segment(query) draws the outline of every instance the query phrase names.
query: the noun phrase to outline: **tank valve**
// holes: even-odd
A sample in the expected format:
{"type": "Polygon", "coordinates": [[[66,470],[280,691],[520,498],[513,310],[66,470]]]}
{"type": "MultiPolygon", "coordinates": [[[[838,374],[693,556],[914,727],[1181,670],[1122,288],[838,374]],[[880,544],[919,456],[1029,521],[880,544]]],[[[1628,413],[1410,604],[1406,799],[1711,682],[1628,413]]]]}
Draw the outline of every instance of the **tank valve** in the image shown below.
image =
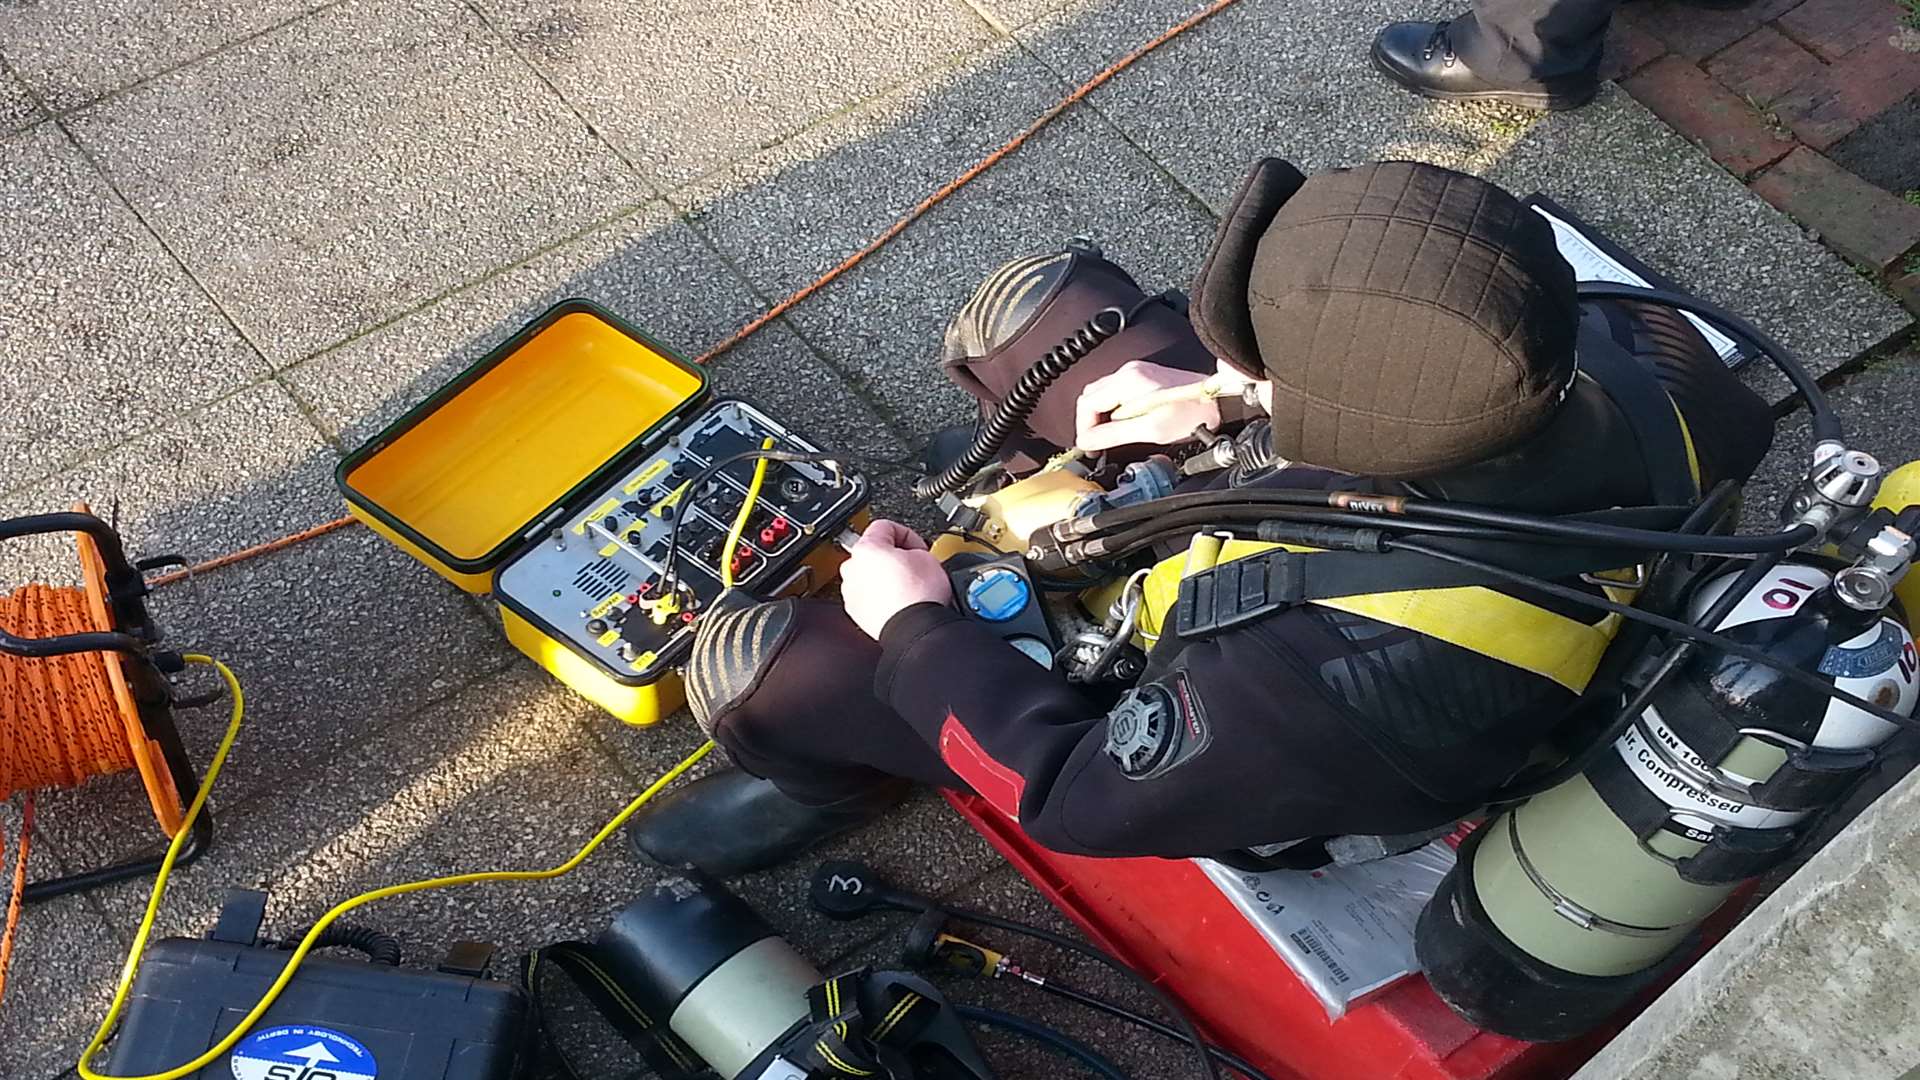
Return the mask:
{"type": "Polygon", "coordinates": [[[1816,535],[1807,546],[1817,546],[1833,531],[1865,512],[1878,492],[1883,470],[1876,458],[1862,451],[1849,450],[1834,443],[1823,443],[1816,452],[1814,463],[1783,509],[1781,520],[1788,527],[1804,523],[1817,529],[1816,535]]]}
{"type": "Polygon", "coordinates": [[[1891,604],[1895,587],[1908,572],[1916,553],[1916,542],[1911,534],[1893,524],[1884,525],[1866,544],[1864,552],[1853,565],[1839,571],[1833,579],[1835,595],[1846,605],[1860,611],[1879,611],[1891,604]]]}

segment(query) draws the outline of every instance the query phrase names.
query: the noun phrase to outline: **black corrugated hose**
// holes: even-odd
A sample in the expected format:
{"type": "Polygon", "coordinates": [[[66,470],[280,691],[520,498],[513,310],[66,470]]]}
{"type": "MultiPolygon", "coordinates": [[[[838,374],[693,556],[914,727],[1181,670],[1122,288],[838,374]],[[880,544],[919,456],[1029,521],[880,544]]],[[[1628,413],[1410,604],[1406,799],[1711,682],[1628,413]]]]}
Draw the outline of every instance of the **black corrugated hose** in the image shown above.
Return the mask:
{"type": "Polygon", "coordinates": [[[1007,440],[1032,414],[1045,390],[1076,363],[1125,329],[1130,319],[1127,312],[1118,307],[1108,307],[1098,312],[1083,325],[1027,368],[981,427],[967,451],[938,474],[917,480],[912,489],[916,498],[933,499],[962,487],[992,461],[1007,440]]]}

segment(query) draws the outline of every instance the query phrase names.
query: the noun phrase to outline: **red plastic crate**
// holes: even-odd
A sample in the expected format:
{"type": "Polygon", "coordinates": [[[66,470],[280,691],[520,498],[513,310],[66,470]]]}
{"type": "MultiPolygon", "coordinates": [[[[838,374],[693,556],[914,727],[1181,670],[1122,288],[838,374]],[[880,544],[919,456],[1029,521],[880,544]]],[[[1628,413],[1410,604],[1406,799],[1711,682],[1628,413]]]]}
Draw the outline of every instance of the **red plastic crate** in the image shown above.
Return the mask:
{"type": "Polygon", "coordinates": [[[1410,977],[1330,1021],[1318,999],[1205,875],[1188,861],[1151,858],[1102,859],[1060,854],[1036,845],[1014,822],[977,797],[948,792],[948,802],[1093,941],[1153,979],[1185,1003],[1209,1035],[1273,1076],[1336,1080],[1513,1080],[1568,1077],[1622,1027],[1637,1007],[1611,1025],[1580,1039],[1554,1044],[1527,1043],[1480,1030],[1451,1012],[1420,976],[1410,977]]]}

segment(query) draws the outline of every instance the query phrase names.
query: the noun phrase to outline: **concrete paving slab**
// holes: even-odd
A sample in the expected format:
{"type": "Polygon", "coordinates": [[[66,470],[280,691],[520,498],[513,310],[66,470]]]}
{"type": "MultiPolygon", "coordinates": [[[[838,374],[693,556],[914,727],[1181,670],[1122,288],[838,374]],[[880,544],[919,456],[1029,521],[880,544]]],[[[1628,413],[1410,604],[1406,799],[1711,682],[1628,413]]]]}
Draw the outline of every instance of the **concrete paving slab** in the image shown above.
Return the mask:
{"type": "MultiPolygon", "coordinates": [[[[155,615],[177,646],[191,645],[226,662],[243,678],[255,724],[246,742],[235,753],[236,772],[225,789],[230,804],[303,776],[316,758],[325,758],[402,722],[424,707],[501,668],[516,656],[499,629],[470,599],[367,530],[356,527],[162,591],[153,602],[155,615]]],[[[219,731],[226,714],[211,707],[194,720],[201,741],[219,731]]]]}
{"type": "MultiPolygon", "coordinates": [[[[963,418],[973,411],[971,399],[950,386],[935,366],[941,332],[954,311],[992,270],[1009,259],[1056,247],[1075,235],[1092,236],[1149,287],[1184,286],[1214,229],[1206,212],[1096,116],[1080,113],[1065,117],[1012,157],[938,207],[854,272],[802,304],[789,319],[915,436],[963,418]]],[[[1019,52],[1003,46],[862,107],[675,197],[749,279],[773,294],[800,286],[855,250],[943,182],[1004,142],[1064,92],[1056,79],[1019,52]]]]}
{"type": "MultiPolygon", "coordinates": [[[[1911,325],[1911,317],[1894,301],[1785,217],[1747,190],[1617,88],[1608,90],[1593,107],[1537,122],[1488,172],[1490,178],[1518,192],[1543,191],[1692,292],[1744,315],[1795,352],[1817,374],[1828,372],[1911,325]]],[[[1787,396],[1786,382],[1769,365],[1756,364],[1744,376],[1751,385],[1775,402],[1787,396]]]]}
{"type": "Polygon", "coordinates": [[[1007,30],[1013,30],[1024,27],[1052,13],[1073,4],[1074,0],[970,0],[974,7],[982,12],[985,17],[1007,30]]]}
{"type": "MultiPolygon", "coordinates": [[[[111,928],[94,900],[84,896],[68,896],[26,908],[21,921],[4,1001],[0,1001],[0,1076],[30,1080],[48,1080],[72,1063],[106,1007],[117,967],[112,959],[122,940],[111,928]],[[84,1032],[76,1042],[71,1036],[84,1032]]],[[[29,861],[29,881],[47,880],[65,872],[66,866],[56,857],[54,844],[37,826],[29,861]]],[[[0,846],[4,848],[5,877],[10,883],[22,818],[17,801],[0,802],[0,846]]],[[[46,818],[37,810],[37,822],[46,818]]]]}
{"type": "MultiPolygon", "coordinates": [[[[1913,422],[1913,404],[1920,399],[1920,352],[1910,349],[1849,377],[1828,393],[1847,433],[1857,447],[1875,455],[1888,470],[1920,458],[1920,427],[1913,422]]],[[[1744,529],[1756,530],[1774,527],[1779,508],[1807,471],[1814,442],[1804,410],[1785,418],[1777,428],[1774,446],[1745,489],[1744,529]]]]}
{"type": "Polygon", "coordinates": [[[451,0],[423,0],[405,7],[354,0],[258,37],[78,114],[69,122],[103,167],[276,365],[285,365],[595,224],[644,199],[643,184],[470,9],[451,0]]]}
{"type": "Polygon", "coordinates": [[[667,5],[631,0],[583,4],[562,0],[485,0],[481,5],[506,27],[523,52],[606,137],[663,186],[674,187],[734,157],[769,145],[829,114],[990,41],[993,29],[958,0],[899,5],[881,0],[849,0],[826,9],[803,0],[667,5]]]}
{"type": "Polygon", "coordinates": [[[0,9],[0,49],[54,110],[65,111],[323,6],[319,0],[256,0],[155,5],[132,0],[82,3],[65,2],[12,4],[0,9]]]}
{"type": "MultiPolygon", "coordinates": [[[[4,512],[20,514],[62,510],[82,501],[119,528],[133,557],[172,553],[197,561],[309,527],[338,515],[340,504],[329,479],[337,456],[317,435],[282,386],[264,381],[116,447],[100,456],[0,499],[4,512]]],[[[12,579],[71,580],[74,571],[70,537],[10,545],[0,565],[12,579]]]]}
{"type": "MultiPolygon", "coordinates": [[[[1908,325],[1895,305],[1625,95],[1609,90],[1594,106],[1545,118],[1500,106],[1429,103],[1397,89],[1372,72],[1366,49],[1376,27],[1396,19],[1446,16],[1453,5],[1381,0],[1348,0],[1305,7],[1266,0],[1245,0],[1155,53],[1091,96],[1091,103],[1216,209],[1220,209],[1253,158],[1271,153],[1311,170],[1384,158],[1413,158],[1486,175],[1521,194],[1544,191],[1689,288],[1754,316],[1826,371],[1908,325]]],[[[1078,82],[1194,7],[1185,0],[1154,0],[1143,5],[1081,0],[1020,31],[1019,39],[1071,82],[1078,82]]]]}
{"type": "MultiPolygon", "coordinates": [[[[262,712],[244,730],[214,795],[222,833],[207,857],[180,873],[170,889],[158,933],[200,933],[210,924],[228,887],[265,888],[273,894],[267,920],[273,933],[298,932],[331,905],[367,888],[452,872],[505,868],[538,868],[560,862],[618,809],[617,770],[585,738],[576,721],[590,705],[556,687],[533,669],[516,669],[474,679],[433,706],[419,709],[411,722],[371,734],[333,752],[308,754],[303,771],[275,776],[276,784],[249,799],[243,789],[258,786],[260,742],[284,718],[262,712]],[[507,834],[502,810],[489,804],[502,782],[555,808],[547,833],[549,850],[558,856],[477,843],[483,827],[507,834]],[[432,842],[434,834],[451,829],[476,846],[449,864],[432,842]],[[530,781],[536,771],[549,767],[567,769],[573,781],[541,790],[530,781]]],[[[144,834],[99,830],[101,801],[89,787],[62,796],[47,808],[48,826],[65,849],[93,857],[118,856],[145,846],[144,834]]],[[[94,894],[115,926],[130,926],[147,899],[147,882],[106,887],[94,894]]],[[[432,935],[436,923],[390,917],[383,906],[351,921],[377,925],[403,935],[432,935]]]]}
{"type": "MultiPolygon", "coordinates": [[[[284,376],[327,431],[349,449],[359,445],[558,300],[581,296],[606,306],[688,356],[696,356],[752,317],[758,305],[748,288],[664,203],[655,203],[632,216],[450,296],[363,337],[290,369],[284,376]]],[[[864,405],[788,329],[775,325],[714,367],[717,390],[761,400],[830,445],[892,454],[893,438],[864,405]]]]}
{"type": "Polygon", "coordinates": [[[0,396],[7,422],[0,426],[0,494],[13,490],[267,373],[262,362],[55,125],[44,124],[0,142],[0,294],[0,370],[7,374],[0,396]]]}
{"type": "Polygon", "coordinates": [[[44,112],[25,86],[4,64],[0,64],[0,135],[26,128],[44,117],[44,112]]]}
{"type": "MultiPolygon", "coordinates": [[[[165,425],[111,449],[95,459],[0,497],[0,516],[62,511],[83,500],[100,516],[117,523],[133,558],[175,552],[196,562],[325,521],[342,512],[330,478],[336,456],[315,432],[285,390],[269,380],[169,420],[165,425]]],[[[17,540],[0,546],[0,581],[74,582],[78,577],[70,536],[17,540]]]]}

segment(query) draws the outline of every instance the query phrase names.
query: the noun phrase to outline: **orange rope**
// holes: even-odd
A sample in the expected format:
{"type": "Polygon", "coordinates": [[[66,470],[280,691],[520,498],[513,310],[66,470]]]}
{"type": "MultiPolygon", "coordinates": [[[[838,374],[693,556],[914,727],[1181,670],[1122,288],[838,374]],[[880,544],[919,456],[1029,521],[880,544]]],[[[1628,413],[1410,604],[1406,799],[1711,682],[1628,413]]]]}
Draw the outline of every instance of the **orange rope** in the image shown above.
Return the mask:
{"type": "MultiPolygon", "coordinates": [[[[1068,94],[1005,144],[924,199],[873,240],[809,284],[791,294],[698,357],[695,362],[704,365],[739,345],[886,246],[932,209],[1016,151],[1075,104],[1145,56],[1239,1],[1235,0],[1213,0],[1209,4],[1122,57],[1068,94]]],[[[349,516],[151,579],[148,586],[154,590],[183,580],[193,574],[214,570],[281,549],[355,523],[356,519],[349,516]]]]}
{"type": "MultiPolygon", "coordinates": [[[[13,954],[22,911],[35,808],[34,795],[30,792],[24,796],[19,844],[4,927],[0,932],[0,1003],[4,1003],[7,975],[13,954]]],[[[0,854],[4,854],[4,839],[0,837],[0,854]]]]}
{"type": "Polygon", "coordinates": [[[152,578],[148,583],[150,589],[157,589],[186,579],[196,574],[212,571],[303,542],[354,524],[358,521],[351,516],[344,516],[310,528],[218,557],[152,578]]]}
{"type": "MultiPolygon", "coordinates": [[[[104,653],[89,652],[43,658],[24,658],[0,655],[0,798],[45,787],[73,787],[91,777],[122,772],[136,767],[104,653]]],[[[30,584],[0,599],[0,623],[19,636],[38,638],[85,632],[97,629],[83,590],[30,584]]]]}
{"type": "Polygon", "coordinates": [[[1237,0],[1216,0],[1107,67],[1059,101],[1008,142],[920,202],[875,239],[810,284],[804,286],[706,352],[697,361],[704,364],[735,347],[802,302],[845,274],[889,243],[930,210],[1013,153],[1079,101],[1143,57],[1237,2],[1237,0]]]}

